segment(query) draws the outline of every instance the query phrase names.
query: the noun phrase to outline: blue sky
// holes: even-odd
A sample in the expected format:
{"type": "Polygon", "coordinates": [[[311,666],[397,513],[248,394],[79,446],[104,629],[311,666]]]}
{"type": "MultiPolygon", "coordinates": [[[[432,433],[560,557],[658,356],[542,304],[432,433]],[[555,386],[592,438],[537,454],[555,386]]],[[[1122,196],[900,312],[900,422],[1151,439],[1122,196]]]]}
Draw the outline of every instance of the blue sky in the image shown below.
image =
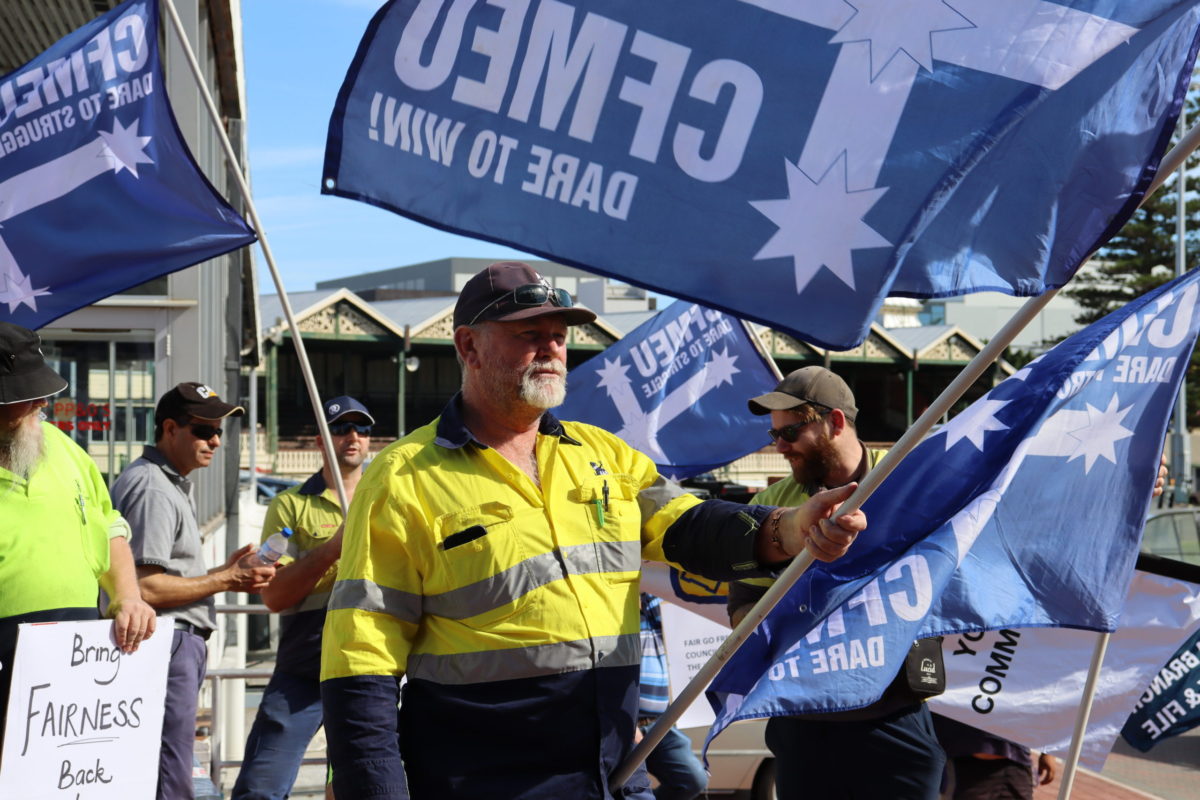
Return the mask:
{"type": "MultiPolygon", "coordinates": [[[[339,88],[370,18],[384,0],[244,0],[242,7],[249,148],[253,195],[266,235],[288,292],[312,289],[317,280],[447,257],[529,257],[517,251],[474,239],[445,233],[363,203],[318,193],[328,121],[339,88]]],[[[275,291],[264,260],[257,250],[261,292],[275,291]]]]}

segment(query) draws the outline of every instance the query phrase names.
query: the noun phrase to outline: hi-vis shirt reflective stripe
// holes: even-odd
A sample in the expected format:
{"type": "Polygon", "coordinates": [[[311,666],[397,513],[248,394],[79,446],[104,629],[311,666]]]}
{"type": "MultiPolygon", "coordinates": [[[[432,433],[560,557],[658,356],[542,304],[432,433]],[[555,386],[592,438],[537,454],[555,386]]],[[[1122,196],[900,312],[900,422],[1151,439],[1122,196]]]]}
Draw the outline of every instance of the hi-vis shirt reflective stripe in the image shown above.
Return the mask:
{"type": "MultiPolygon", "coordinates": [[[[641,559],[665,560],[661,543],[668,527],[699,500],[660,479],[651,461],[611,434],[586,424],[558,422],[547,414],[536,447],[541,487],[496,452],[475,442],[439,439],[439,419],[384,450],[372,463],[356,490],[346,529],[338,577],[333,590],[324,635],[322,678],[402,674],[443,684],[463,684],[533,677],[607,666],[631,666],[640,663],[638,592],[641,559]]],[[[440,432],[455,429],[453,419],[440,432]]]]}

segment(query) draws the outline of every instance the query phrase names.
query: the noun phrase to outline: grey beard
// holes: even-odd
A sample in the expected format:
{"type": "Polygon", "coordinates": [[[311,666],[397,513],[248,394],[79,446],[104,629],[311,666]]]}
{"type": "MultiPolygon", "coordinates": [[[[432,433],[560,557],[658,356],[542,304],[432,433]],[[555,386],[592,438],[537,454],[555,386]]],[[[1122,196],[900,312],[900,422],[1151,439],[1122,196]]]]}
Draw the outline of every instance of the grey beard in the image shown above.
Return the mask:
{"type": "Polygon", "coordinates": [[[534,362],[522,374],[520,386],[520,396],[525,403],[535,408],[546,409],[555,407],[564,403],[566,387],[565,370],[559,362],[553,362],[557,371],[561,368],[556,379],[533,378],[532,373],[537,369],[544,369],[547,364],[534,362]]]}
{"type": "Polygon", "coordinates": [[[24,480],[28,481],[41,459],[44,452],[44,441],[42,428],[40,422],[42,415],[38,414],[37,421],[31,423],[23,421],[8,439],[0,442],[0,465],[24,480]]]}

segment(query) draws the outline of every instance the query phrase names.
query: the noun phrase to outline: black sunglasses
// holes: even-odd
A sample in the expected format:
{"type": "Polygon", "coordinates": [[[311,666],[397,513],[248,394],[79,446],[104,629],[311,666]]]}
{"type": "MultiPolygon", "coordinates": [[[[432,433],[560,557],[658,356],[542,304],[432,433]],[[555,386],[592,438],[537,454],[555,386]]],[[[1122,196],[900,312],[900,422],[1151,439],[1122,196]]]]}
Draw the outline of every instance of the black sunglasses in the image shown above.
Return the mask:
{"type": "Polygon", "coordinates": [[[773,443],[781,439],[788,443],[794,443],[798,440],[801,430],[817,421],[822,417],[828,414],[830,410],[826,410],[819,413],[818,417],[806,422],[794,423],[777,429],[773,428],[768,431],[770,437],[773,443]]]}
{"type": "Polygon", "coordinates": [[[372,425],[364,425],[348,422],[329,424],[329,429],[331,434],[337,436],[341,436],[348,435],[352,429],[360,436],[369,436],[372,429],[372,425]]]}
{"type": "Polygon", "coordinates": [[[549,302],[553,305],[564,308],[569,308],[573,306],[573,299],[567,290],[560,288],[554,288],[542,283],[533,283],[519,286],[483,307],[467,325],[474,325],[483,313],[494,306],[501,310],[509,305],[524,307],[542,306],[549,302]]]}
{"type": "Polygon", "coordinates": [[[209,440],[215,436],[219,437],[223,435],[223,428],[207,424],[190,424],[189,429],[193,436],[202,440],[209,440]]]}

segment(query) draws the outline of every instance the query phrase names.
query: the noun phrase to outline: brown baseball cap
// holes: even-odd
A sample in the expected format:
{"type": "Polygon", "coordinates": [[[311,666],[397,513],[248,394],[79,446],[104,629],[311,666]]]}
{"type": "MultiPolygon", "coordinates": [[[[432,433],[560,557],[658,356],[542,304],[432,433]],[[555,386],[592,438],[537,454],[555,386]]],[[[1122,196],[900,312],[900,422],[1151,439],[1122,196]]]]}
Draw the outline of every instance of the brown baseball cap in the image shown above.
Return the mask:
{"type": "Polygon", "coordinates": [[[205,384],[197,382],[186,382],[178,384],[159,399],[155,412],[155,422],[186,417],[194,417],[207,420],[218,420],[230,416],[239,416],[244,414],[244,408],[224,402],[219,397],[215,390],[205,384]]]}
{"type": "Polygon", "coordinates": [[[513,321],[554,314],[562,315],[567,325],[577,325],[592,322],[596,317],[596,313],[575,304],[567,290],[552,287],[549,282],[528,264],[513,261],[493,263],[466,282],[455,306],[453,323],[455,328],[484,321],[513,321]]]}
{"type": "Polygon", "coordinates": [[[819,366],[809,366],[791,372],[777,386],[774,391],[747,401],[750,411],[757,415],[765,415],[773,411],[791,410],[808,403],[841,410],[849,421],[854,422],[858,411],[852,391],[843,379],[829,370],[819,366]]]}

